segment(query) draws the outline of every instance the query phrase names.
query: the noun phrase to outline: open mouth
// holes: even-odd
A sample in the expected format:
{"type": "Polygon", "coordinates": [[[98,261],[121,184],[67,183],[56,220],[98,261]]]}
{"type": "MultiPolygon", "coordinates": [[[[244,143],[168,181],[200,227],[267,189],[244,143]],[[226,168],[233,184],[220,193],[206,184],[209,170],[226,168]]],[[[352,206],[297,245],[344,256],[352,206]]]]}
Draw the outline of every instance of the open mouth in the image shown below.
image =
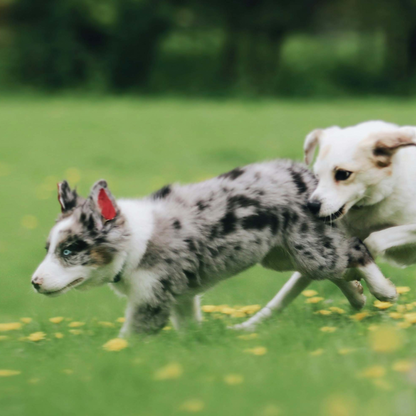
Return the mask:
{"type": "Polygon", "coordinates": [[[319,218],[325,222],[332,222],[338,219],[344,214],[345,204],[339,209],[339,210],[334,213],[329,215],[329,216],[319,218]]]}
{"type": "Polygon", "coordinates": [[[42,294],[49,296],[56,296],[65,292],[71,288],[78,285],[79,284],[83,281],[84,281],[84,278],[79,278],[73,281],[63,288],[56,291],[44,292],[39,292],[42,294]]]}

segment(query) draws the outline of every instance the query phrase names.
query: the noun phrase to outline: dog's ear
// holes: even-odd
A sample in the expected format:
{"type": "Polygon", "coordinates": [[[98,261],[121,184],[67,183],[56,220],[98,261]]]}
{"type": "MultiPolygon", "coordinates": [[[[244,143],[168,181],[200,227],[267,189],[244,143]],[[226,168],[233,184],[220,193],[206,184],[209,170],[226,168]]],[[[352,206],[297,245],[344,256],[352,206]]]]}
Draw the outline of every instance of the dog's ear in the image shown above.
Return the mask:
{"type": "MultiPolygon", "coordinates": [[[[83,214],[89,219],[94,221],[96,227],[100,229],[107,223],[112,221],[120,214],[115,200],[109,189],[106,180],[100,180],[93,185],[89,196],[83,208],[83,214]]],[[[91,220],[87,222],[91,225],[91,220]]]]}
{"type": "Polygon", "coordinates": [[[315,151],[315,149],[319,143],[319,140],[324,130],[320,129],[315,129],[306,136],[304,143],[304,158],[305,164],[309,165],[312,163],[315,151]]]}
{"type": "Polygon", "coordinates": [[[77,193],[75,189],[71,190],[67,181],[65,180],[57,184],[58,190],[58,200],[60,204],[62,213],[68,212],[73,209],[80,204],[82,199],[77,193]]]}
{"type": "Polygon", "coordinates": [[[374,157],[376,161],[377,166],[382,167],[386,167],[390,165],[392,156],[401,148],[403,147],[416,145],[416,129],[411,127],[403,127],[395,131],[379,133],[374,137],[375,141],[372,151],[374,157]]]}

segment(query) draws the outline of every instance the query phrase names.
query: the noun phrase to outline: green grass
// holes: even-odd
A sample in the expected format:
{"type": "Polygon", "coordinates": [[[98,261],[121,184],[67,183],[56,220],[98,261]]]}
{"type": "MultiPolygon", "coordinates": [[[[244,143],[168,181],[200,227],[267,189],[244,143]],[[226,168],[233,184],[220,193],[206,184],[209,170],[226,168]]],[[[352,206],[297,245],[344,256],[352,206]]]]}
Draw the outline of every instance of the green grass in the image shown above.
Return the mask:
{"type": "MultiPolygon", "coordinates": [[[[200,415],[244,415],[274,416],[280,408],[280,415],[367,416],[410,416],[416,414],[415,373],[404,374],[393,371],[390,366],[399,359],[415,361],[416,334],[414,328],[399,331],[403,344],[392,353],[374,352],[369,341],[369,325],[396,325],[387,313],[372,308],[373,298],[369,297],[366,310],[373,314],[359,323],[348,318],[353,313],[332,283],[322,282],[311,287],[326,299],[324,304],[310,305],[300,298],[284,312],[258,328],[258,339],[242,340],[225,326],[238,318],[215,319],[209,314],[202,326],[183,335],[167,330],[152,338],[131,338],[129,348],[119,352],[104,352],[102,345],[117,335],[119,324],[114,321],[123,314],[124,302],[106,287],[85,293],[74,292],[59,298],[47,299],[32,293],[29,278],[44,254],[44,242],[59,209],[55,194],[55,182],[65,177],[68,169],[76,168],[80,173],[79,189],[84,195],[95,180],[105,177],[116,196],[142,196],[171,181],[191,182],[218,174],[239,165],[265,159],[283,157],[301,159],[303,137],[312,128],[336,124],[347,125],[367,119],[381,118],[403,124],[413,124],[416,102],[395,102],[379,100],[332,102],[216,102],[165,100],[46,98],[4,98],[0,100],[0,223],[0,323],[15,322],[24,316],[34,319],[21,330],[1,333],[9,337],[0,341],[0,368],[21,371],[19,376],[0,378],[0,416],[106,415],[147,416],[187,414],[181,407],[188,399],[202,400],[205,406],[200,415]],[[162,381],[154,380],[154,372],[170,363],[180,363],[184,372],[178,379],[162,381]],[[59,316],[87,323],[80,335],[70,334],[67,321],[57,324],[49,323],[49,317],[59,316]],[[374,365],[384,366],[386,373],[381,382],[356,376],[364,369],[374,365]],[[344,307],[346,315],[318,316],[313,311],[334,305],[344,307]],[[47,340],[36,343],[20,339],[38,330],[47,333],[47,340]],[[245,380],[239,385],[226,385],[224,376],[239,373],[245,380]],[[262,356],[249,355],[244,349],[265,346],[269,352],[262,356]],[[28,214],[38,219],[35,229],[24,228],[22,221],[28,214]],[[98,320],[115,322],[115,328],[99,327],[98,320]],[[338,327],[335,333],[320,332],[322,326],[338,327]],[[350,354],[340,356],[338,349],[354,348],[350,354]],[[54,332],[64,333],[64,339],[54,339],[54,332]],[[318,349],[324,349],[321,356],[310,355],[318,349]]],[[[247,305],[267,303],[289,276],[255,268],[207,292],[203,304],[247,305]]],[[[400,304],[416,301],[415,268],[401,270],[383,265],[383,270],[400,286],[410,285],[412,292],[401,297],[400,304]]]]}

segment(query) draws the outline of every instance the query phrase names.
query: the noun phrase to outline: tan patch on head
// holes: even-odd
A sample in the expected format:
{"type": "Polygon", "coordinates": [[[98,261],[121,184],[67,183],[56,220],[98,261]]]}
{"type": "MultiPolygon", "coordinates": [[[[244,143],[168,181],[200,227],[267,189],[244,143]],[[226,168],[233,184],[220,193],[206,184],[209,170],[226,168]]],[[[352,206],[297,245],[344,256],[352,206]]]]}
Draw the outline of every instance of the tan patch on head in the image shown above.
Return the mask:
{"type": "Polygon", "coordinates": [[[330,145],[326,145],[326,146],[322,148],[321,152],[319,154],[319,159],[321,160],[323,159],[329,154],[331,147],[330,145]]]}
{"type": "Polygon", "coordinates": [[[93,263],[97,265],[102,266],[109,264],[112,260],[113,259],[113,255],[110,250],[104,247],[95,247],[91,249],[90,256],[93,263]]]}

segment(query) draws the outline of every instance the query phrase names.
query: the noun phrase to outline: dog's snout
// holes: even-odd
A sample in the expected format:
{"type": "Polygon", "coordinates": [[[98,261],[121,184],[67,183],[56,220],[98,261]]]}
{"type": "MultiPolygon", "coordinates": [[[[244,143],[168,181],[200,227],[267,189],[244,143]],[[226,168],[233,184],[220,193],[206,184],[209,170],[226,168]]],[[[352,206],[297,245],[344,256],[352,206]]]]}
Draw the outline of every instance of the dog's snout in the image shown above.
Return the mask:
{"type": "Polygon", "coordinates": [[[309,210],[314,214],[318,214],[321,208],[321,202],[317,200],[310,200],[307,205],[309,210]]]}
{"type": "Polygon", "coordinates": [[[35,289],[38,290],[40,289],[42,284],[43,284],[43,279],[39,277],[36,277],[32,279],[32,284],[35,289]]]}

